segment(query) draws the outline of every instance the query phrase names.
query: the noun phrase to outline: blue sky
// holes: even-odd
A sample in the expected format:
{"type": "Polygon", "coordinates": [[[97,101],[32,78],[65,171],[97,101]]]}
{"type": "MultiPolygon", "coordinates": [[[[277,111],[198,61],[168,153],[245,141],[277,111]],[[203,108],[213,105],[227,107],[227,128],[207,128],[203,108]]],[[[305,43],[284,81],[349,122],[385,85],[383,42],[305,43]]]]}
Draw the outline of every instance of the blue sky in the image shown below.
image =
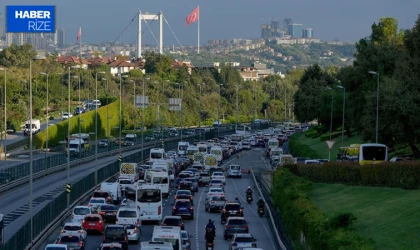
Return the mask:
{"type": "MultiPolygon", "coordinates": [[[[0,12],[4,15],[5,5],[55,5],[57,13],[57,26],[66,30],[66,43],[75,42],[79,26],[82,26],[82,41],[88,43],[97,43],[107,41],[114,41],[140,9],[142,12],[157,13],[161,10],[182,45],[197,45],[197,22],[185,27],[185,18],[196,6],[200,5],[200,19],[201,45],[210,39],[231,39],[236,37],[249,38],[260,38],[260,25],[269,22],[273,18],[280,20],[282,27],[284,17],[292,18],[295,23],[299,23],[308,28],[313,28],[315,36],[328,41],[337,38],[343,41],[355,41],[370,34],[370,26],[382,17],[390,16],[396,18],[399,22],[400,28],[411,28],[420,13],[420,0],[282,0],[262,0],[258,1],[244,0],[214,0],[210,1],[194,0],[153,0],[145,1],[123,0],[119,1],[111,0],[73,0],[69,1],[51,0],[1,0],[0,5],[0,12]]],[[[137,21],[134,21],[117,41],[124,42],[136,42],[137,21]]],[[[178,44],[168,27],[164,22],[164,45],[178,44]]],[[[146,31],[143,37],[145,43],[156,44],[150,32],[146,31]]],[[[158,22],[154,22],[150,28],[158,39],[158,22]]]]}

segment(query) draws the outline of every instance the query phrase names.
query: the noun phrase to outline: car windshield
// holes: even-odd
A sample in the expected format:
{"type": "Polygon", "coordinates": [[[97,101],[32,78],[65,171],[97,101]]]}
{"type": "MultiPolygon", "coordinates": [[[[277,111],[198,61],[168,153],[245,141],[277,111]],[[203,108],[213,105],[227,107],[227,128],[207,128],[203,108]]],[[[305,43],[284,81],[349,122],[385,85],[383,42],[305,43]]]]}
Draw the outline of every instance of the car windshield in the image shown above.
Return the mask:
{"type": "Polygon", "coordinates": [[[235,237],[235,242],[254,242],[254,239],[250,237],[237,237],[236,239],[235,237]]]}
{"type": "Polygon", "coordinates": [[[127,229],[130,229],[131,230],[136,228],[137,227],[133,224],[129,224],[125,225],[127,229]]]}
{"type": "Polygon", "coordinates": [[[231,170],[240,170],[240,166],[236,165],[232,165],[230,166],[231,170]]]}
{"type": "Polygon", "coordinates": [[[247,224],[245,220],[239,219],[232,219],[231,221],[230,219],[228,224],[231,225],[245,225],[247,224]]]}
{"type": "Polygon", "coordinates": [[[80,241],[79,237],[75,236],[62,236],[60,240],[62,243],[65,242],[69,242],[73,243],[74,242],[78,242],[80,241]]]}
{"type": "Polygon", "coordinates": [[[69,231],[77,231],[82,229],[81,226],[75,225],[65,225],[63,229],[69,231]]]}
{"type": "Polygon", "coordinates": [[[125,235],[125,232],[123,227],[108,227],[106,230],[106,235],[111,236],[115,236],[120,237],[125,235]]]}
{"type": "Polygon", "coordinates": [[[222,180],[212,180],[211,183],[214,184],[222,184],[223,183],[222,180]]]}
{"type": "Polygon", "coordinates": [[[223,192],[223,190],[221,189],[210,189],[209,193],[214,193],[223,192]]]}
{"type": "Polygon", "coordinates": [[[240,210],[240,208],[241,208],[239,204],[226,204],[225,207],[226,210],[240,210]]]}
{"type": "Polygon", "coordinates": [[[74,210],[74,214],[77,215],[85,215],[90,213],[90,209],[88,208],[80,208],[76,207],[74,210]]]}
{"type": "Polygon", "coordinates": [[[178,207],[182,206],[183,207],[189,207],[191,206],[191,202],[189,201],[177,201],[175,206],[178,207]]]}
{"type": "Polygon", "coordinates": [[[118,217],[131,218],[136,218],[137,216],[137,215],[136,211],[122,210],[123,211],[119,211],[118,217]]]}
{"type": "Polygon", "coordinates": [[[226,200],[224,196],[214,196],[213,195],[212,200],[217,201],[225,201],[226,200]]]}
{"type": "Polygon", "coordinates": [[[177,195],[191,195],[191,192],[187,190],[179,190],[178,192],[177,190],[177,195]]]}
{"type": "Polygon", "coordinates": [[[214,171],[213,176],[222,176],[225,175],[221,172],[215,172],[214,171]]]}
{"type": "Polygon", "coordinates": [[[122,250],[120,247],[112,246],[113,247],[109,246],[105,246],[107,247],[102,247],[101,250],[122,250]]]}
{"type": "Polygon", "coordinates": [[[163,224],[170,225],[177,225],[177,226],[181,224],[182,224],[182,223],[181,219],[175,218],[166,218],[163,223],[163,224]]]}
{"type": "Polygon", "coordinates": [[[100,218],[95,216],[96,217],[87,216],[89,217],[85,217],[85,220],[91,222],[99,222],[100,220],[100,218]]]}
{"type": "Polygon", "coordinates": [[[115,206],[111,205],[101,205],[100,210],[103,211],[115,211],[117,210],[115,206]]]}
{"type": "Polygon", "coordinates": [[[97,203],[104,204],[105,202],[105,200],[101,199],[92,199],[91,198],[90,203],[97,203]]]}

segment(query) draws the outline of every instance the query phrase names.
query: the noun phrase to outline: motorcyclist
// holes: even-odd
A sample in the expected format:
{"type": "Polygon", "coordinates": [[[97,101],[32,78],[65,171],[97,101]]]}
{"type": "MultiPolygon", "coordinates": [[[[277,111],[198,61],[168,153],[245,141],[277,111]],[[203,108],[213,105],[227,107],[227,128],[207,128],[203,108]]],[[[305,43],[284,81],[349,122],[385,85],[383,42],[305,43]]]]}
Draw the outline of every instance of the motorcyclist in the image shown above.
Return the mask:
{"type": "Polygon", "coordinates": [[[264,209],[265,204],[263,199],[261,198],[263,197],[260,197],[257,203],[258,208],[263,208],[264,209]]]}
{"type": "Polygon", "coordinates": [[[215,237],[216,231],[215,232],[216,228],[215,225],[214,225],[212,220],[210,218],[208,223],[208,225],[207,223],[205,230],[206,228],[205,239],[209,242],[213,242],[215,237]]]}
{"type": "Polygon", "coordinates": [[[248,197],[246,198],[251,197],[251,201],[252,199],[252,197],[253,191],[249,185],[248,187],[245,191],[246,193],[246,197],[248,197]]]}

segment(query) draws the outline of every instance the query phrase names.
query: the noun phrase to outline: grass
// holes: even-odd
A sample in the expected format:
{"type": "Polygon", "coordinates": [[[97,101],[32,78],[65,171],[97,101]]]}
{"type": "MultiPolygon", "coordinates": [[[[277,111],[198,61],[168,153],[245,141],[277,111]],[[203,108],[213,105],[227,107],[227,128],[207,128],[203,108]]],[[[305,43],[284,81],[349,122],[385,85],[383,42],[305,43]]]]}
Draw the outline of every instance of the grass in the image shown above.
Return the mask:
{"type": "Polygon", "coordinates": [[[420,249],[420,204],[419,200],[420,194],[420,190],[405,190],[394,188],[362,187],[358,186],[347,186],[339,184],[333,184],[313,183],[313,190],[309,193],[309,197],[325,214],[330,215],[341,212],[352,212],[357,218],[356,227],[362,235],[373,239],[377,249],[386,250],[409,250],[420,249]]]}
{"type": "MultiPolygon", "coordinates": [[[[328,155],[329,151],[326,142],[322,141],[320,141],[319,137],[315,138],[314,139],[305,137],[304,133],[302,133],[298,138],[302,143],[307,145],[311,147],[312,149],[316,151],[320,158],[324,159],[328,159],[328,155]]],[[[351,137],[344,136],[344,147],[349,146],[352,144],[358,144],[362,143],[362,139],[359,135],[355,135],[351,137]]],[[[332,140],[336,141],[331,151],[331,160],[336,160],[336,157],[341,146],[341,136],[332,140]]]]}

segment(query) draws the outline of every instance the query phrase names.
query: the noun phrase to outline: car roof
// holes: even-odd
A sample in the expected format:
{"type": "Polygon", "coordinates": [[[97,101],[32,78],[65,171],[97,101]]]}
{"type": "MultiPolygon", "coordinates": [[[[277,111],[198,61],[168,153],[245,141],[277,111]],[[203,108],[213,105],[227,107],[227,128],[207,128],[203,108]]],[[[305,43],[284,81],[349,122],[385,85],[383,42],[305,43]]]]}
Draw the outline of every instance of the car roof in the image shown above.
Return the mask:
{"type": "Polygon", "coordinates": [[[100,214],[89,214],[85,215],[85,217],[97,217],[102,218],[100,214]]]}
{"type": "Polygon", "coordinates": [[[68,222],[63,225],[65,226],[81,226],[81,223],[75,222],[76,221],[72,222],[68,222]]]}
{"type": "Polygon", "coordinates": [[[245,218],[243,217],[228,217],[228,220],[245,220],[245,218]]]}
{"type": "Polygon", "coordinates": [[[234,234],[234,237],[250,237],[254,238],[255,237],[251,234],[247,233],[238,233],[234,234]]]}
{"type": "Polygon", "coordinates": [[[65,236],[78,237],[80,238],[80,234],[76,233],[72,231],[64,231],[66,232],[62,232],[59,236],[60,238],[65,236]]]}
{"type": "Polygon", "coordinates": [[[165,216],[163,219],[163,220],[168,219],[182,219],[182,217],[180,216],[165,216]]]}

